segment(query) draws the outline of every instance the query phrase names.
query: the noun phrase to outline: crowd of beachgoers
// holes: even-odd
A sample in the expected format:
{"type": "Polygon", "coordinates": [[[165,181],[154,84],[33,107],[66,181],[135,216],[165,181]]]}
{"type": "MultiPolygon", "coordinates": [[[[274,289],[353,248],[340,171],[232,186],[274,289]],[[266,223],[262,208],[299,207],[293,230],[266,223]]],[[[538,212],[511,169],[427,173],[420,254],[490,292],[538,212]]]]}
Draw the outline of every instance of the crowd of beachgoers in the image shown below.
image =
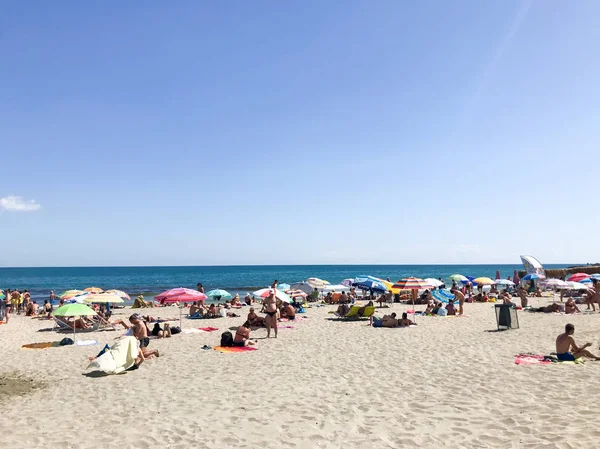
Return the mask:
{"type": "MultiPolygon", "coordinates": [[[[338,286],[332,286],[326,281],[316,278],[292,286],[275,281],[268,287],[242,297],[217,289],[205,294],[203,283],[198,283],[195,289],[182,288],[169,290],[156,296],[153,301],[147,301],[140,295],[134,300],[133,310],[173,305],[179,306],[180,318],[163,318],[136,311],[128,316],[113,316],[113,312],[128,294],[117,290],[104,291],[96,286],[81,290],[69,290],[58,296],[52,291],[42,305],[38,305],[27,291],[10,290],[0,291],[0,322],[9,323],[11,314],[54,320],[56,330],[78,332],[92,331],[104,328],[123,329],[126,337],[135,337],[139,350],[129,369],[136,369],[144,360],[160,356],[159,350],[149,350],[150,338],[168,338],[182,332],[181,310],[186,309],[186,320],[242,317],[242,308],[248,307],[246,320],[231,333],[227,331],[222,334],[221,345],[225,347],[246,347],[255,345],[250,332],[260,328],[266,329],[266,338],[277,338],[279,323],[293,321],[309,307],[331,305],[337,306],[333,313],[338,320],[367,320],[371,326],[388,328],[416,326],[414,316],[410,319],[408,310],[399,316],[395,313],[376,315],[377,305],[381,309],[395,303],[412,304],[412,313],[428,316],[461,316],[465,314],[465,303],[494,302],[513,308],[535,312],[562,312],[568,314],[581,313],[580,305],[585,304],[594,311],[597,303],[600,311],[600,280],[592,275],[585,278],[590,283],[580,290],[558,289],[559,284],[546,282],[535,275],[516,284],[508,280],[484,278],[473,279],[460,275],[453,275],[448,289],[442,278],[423,280],[410,277],[396,283],[371,276],[347,280],[338,286]],[[552,302],[542,307],[533,308],[529,306],[529,297],[542,297],[547,290],[552,291],[552,302]],[[417,312],[413,309],[418,305],[425,305],[424,309],[417,312]],[[555,293],[560,293],[560,303],[555,298],[555,293]]],[[[595,357],[575,344],[572,351],[577,356],[595,357]]],[[[568,352],[564,347],[557,342],[557,351],[568,352]]]]}

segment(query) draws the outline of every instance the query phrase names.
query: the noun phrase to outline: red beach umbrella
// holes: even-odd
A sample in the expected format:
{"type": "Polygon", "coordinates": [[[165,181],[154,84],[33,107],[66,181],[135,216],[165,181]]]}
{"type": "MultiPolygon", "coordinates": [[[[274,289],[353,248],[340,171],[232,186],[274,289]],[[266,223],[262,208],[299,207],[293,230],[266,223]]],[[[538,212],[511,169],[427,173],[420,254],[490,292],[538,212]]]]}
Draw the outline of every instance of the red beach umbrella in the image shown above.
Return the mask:
{"type": "Polygon", "coordinates": [[[568,278],[568,281],[573,282],[579,282],[590,277],[590,275],[585,273],[575,273],[568,278]]]}

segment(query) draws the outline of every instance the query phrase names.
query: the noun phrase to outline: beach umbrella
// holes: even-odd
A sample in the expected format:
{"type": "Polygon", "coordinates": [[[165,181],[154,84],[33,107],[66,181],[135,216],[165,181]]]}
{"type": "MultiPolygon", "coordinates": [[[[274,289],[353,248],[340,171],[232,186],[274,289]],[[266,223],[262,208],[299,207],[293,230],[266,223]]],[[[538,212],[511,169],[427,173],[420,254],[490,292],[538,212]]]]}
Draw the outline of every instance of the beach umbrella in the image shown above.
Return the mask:
{"type": "Polygon", "coordinates": [[[109,294],[113,294],[118,296],[123,299],[131,300],[130,296],[126,293],[120,290],[112,289],[104,292],[104,293],[109,294]]]}
{"type": "MultiPolygon", "coordinates": [[[[69,317],[95,316],[96,312],[88,306],[84,304],[76,303],[71,304],[67,304],[57,308],[53,313],[54,316],[69,317]]],[[[76,327],[74,322],[73,324],[73,330],[74,336],[73,340],[75,340],[76,334],[76,327]]]]}
{"type": "Polygon", "coordinates": [[[232,298],[233,297],[230,293],[225,290],[219,289],[214,289],[205,294],[208,298],[220,300],[220,299],[227,300],[232,298]]]}
{"type": "Polygon", "coordinates": [[[347,287],[351,287],[354,281],[354,279],[350,278],[346,279],[344,279],[340,284],[347,287]]]}
{"type": "Polygon", "coordinates": [[[527,281],[532,280],[539,280],[540,278],[540,276],[536,274],[532,273],[530,273],[523,277],[522,279],[527,281]]]}
{"type": "Polygon", "coordinates": [[[434,287],[438,287],[444,284],[440,281],[438,279],[432,278],[427,278],[423,280],[434,287]]]}
{"type": "Polygon", "coordinates": [[[593,282],[591,277],[583,279],[580,281],[579,280],[580,283],[588,285],[586,284],[592,284],[592,282],[593,282]]]}
{"type": "Polygon", "coordinates": [[[559,279],[555,279],[553,278],[551,279],[546,279],[542,281],[541,282],[546,286],[554,287],[567,286],[567,284],[566,282],[559,279]]]}
{"type": "Polygon", "coordinates": [[[331,284],[328,281],[313,277],[314,278],[308,278],[306,281],[307,284],[313,288],[322,288],[326,285],[331,284]]]}
{"type": "MultiPolygon", "coordinates": [[[[400,280],[394,284],[393,283],[393,288],[396,288],[400,290],[411,290],[428,289],[432,287],[425,280],[418,278],[412,277],[408,277],[410,278],[405,278],[400,280]]],[[[412,296],[413,306],[413,321],[416,321],[416,314],[414,310],[414,294],[410,296],[412,296]]]]}
{"type": "Polygon", "coordinates": [[[487,285],[491,285],[495,284],[495,281],[488,277],[481,277],[473,279],[473,284],[487,285]]]}
{"type": "Polygon", "coordinates": [[[393,293],[399,293],[399,290],[393,288],[393,283],[384,279],[369,275],[361,275],[356,278],[366,278],[375,281],[379,282],[384,285],[387,289],[387,290],[392,292],[393,293]]]}
{"type": "Polygon", "coordinates": [[[63,298],[64,301],[70,303],[76,303],[83,304],[85,298],[91,293],[85,292],[75,296],[71,296],[66,298],[63,298]]]}
{"type": "Polygon", "coordinates": [[[290,284],[284,283],[282,283],[277,285],[277,289],[282,289],[280,290],[286,291],[290,289],[291,288],[290,284]]]}
{"type": "Polygon", "coordinates": [[[562,286],[558,286],[556,287],[560,289],[575,290],[586,290],[590,288],[585,285],[577,282],[570,281],[568,281],[562,286]]]}
{"type": "Polygon", "coordinates": [[[362,290],[371,290],[379,292],[387,292],[388,290],[387,286],[380,281],[379,281],[365,277],[359,277],[354,280],[352,286],[358,288],[362,290]]]}
{"type": "MultiPolygon", "coordinates": [[[[195,290],[179,287],[181,288],[176,288],[165,291],[156,296],[155,295],[155,300],[160,302],[162,304],[170,304],[177,303],[201,301],[205,301],[208,297],[203,293],[199,292],[195,290]]],[[[180,329],[182,324],[182,308],[180,304],[180,329]]]]}
{"type": "Polygon", "coordinates": [[[84,291],[87,292],[96,294],[98,293],[102,293],[104,290],[98,287],[87,287],[89,288],[85,288],[84,291]]]}
{"type": "Polygon", "coordinates": [[[255,297],[267,298],[274,290],[275,294],[275,297],[280,300],[284,302],[291,303],[292,301],[289,295],[283,291],[278,289],[265,288],[252,292],[255,297]]]}
{"type": "Polygon", "coordinates": [[[448,278],[453,281],[460,282],[467,281],[467,279],[465,276],[458,274],[454,274],[448,277],[448,278]]]}
{"type": "Polygon", "coordinates": [[[122,303],[125,301],[121,297],[115,294],[103,293],[98,294],[88,294],[83,298],[83,302],[88,303],[104,303],[102,304],[111,303],[122,303]]]}
{"type": "Polygon", "coordinates": [[[69,299],[75,296],[82,295],[80,294],[86,293],[82,290],[74,289],[70,290],[68,290],[59,295],[59,298],[64,299],[69,299]]]}
{"type": "Polygon", "coordinates": [[[600,273],[598,273],[590,275],[591,278],[595,279],[600,280],[600,273]]]}
{"type": "Polygon", "coordinates": [[[308,296],[304,291],[300,290],[290,290],[286,292],[292,299],[301,298],[305,298],[308,296]]]}
{"type": "Polygon", "coordinates": [[[495,282],[496,285],[507,286],[514,286],[515,284],[511,281],[507,279],[497,279],[495,282]]]}
{"type": "Polygon", "coordinates": [[[590,275],[585,273],[576,273],[569,276],[568,281],[573,282],[579,282],[582,280],[590,277],[590,275]]]}

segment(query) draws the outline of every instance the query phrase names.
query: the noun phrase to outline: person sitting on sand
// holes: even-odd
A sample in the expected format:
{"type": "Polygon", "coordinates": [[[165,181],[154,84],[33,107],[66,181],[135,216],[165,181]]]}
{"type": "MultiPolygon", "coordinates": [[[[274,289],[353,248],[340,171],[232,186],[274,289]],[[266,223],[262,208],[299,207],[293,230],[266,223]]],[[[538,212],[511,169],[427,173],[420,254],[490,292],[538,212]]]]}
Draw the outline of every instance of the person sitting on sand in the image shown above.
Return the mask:
{"type": "Polygon", "coordinates": [[[294,308],[291,304],[285,303],[282,309],[281,310],[281,316],[282,318],[286,318],[291,321],[296,319],[295,318],[295,313],[296,313],[294,308]]]}
{"type": "Polygon", "coordinates": [[[247,323],[252,327],[263,327],[265,326],[264,319],[255,313],[255,308],[251,307],[247,316],[247,323]]]}
{"type": "Polygon", "coordinates": [[[451,315],[456,315],[456,310],[454,304],[454,300],[451,299],[447,305],[445,307],[448,313],[446,314],[451,315]]]}
{"type": "Polygon", "coordinates": [[[332,292],[328,292],[325,298],[324,299],[325,303],[331,304],[333,301],[333,296],[332,292]]]}
{"type": "Polygon", "coordinates": [[[46,312],[48,320],[50,318],[53,310],[53,308],[51,304],[48,300],[45,300],[44,305],[44,312],[45,314],[46,312]]]}
{"type": "Polygon", "coordinates": [[[256,344],[250,340],[250,336],[251,328],[250,323],[246,322],[237,328],[236,333],[234,337],[233,346],[242,347],[256,344]]]}
{"type": "Polygon", "coordinates": [[[436,301],[432,300],[430,301],[429,301],[425,310],[425,315],[431,315],[433,312],[435,306],[435,302],[436,301]]]}
{"type": "Polygon", "coordinates": [[[350,302],[349,298],[345,291],[342,291],[339,298],[339,304],[346,304],[350,302]]]}
{"type": "Polygon", "coordinates": [[[565,312],[566,314],[570,314],[579,313],[580,311],[576,304],[574,298],[570,297],[565,304],[564,309],[565,307],[565,312]]]}
{"type": "Polygon", "coordinates": [[[141,315],[137,314],[133,314],[128,318],[132,325],[132,331],[133,335],[139,340],[140,344],[140,349],[145,359],[146,358],[159,357],[159,350],[147,350],[150,341],[148,337],[148,331],[146,326],[142,319],[141,315]]]}
{"type": "Polygon", "coordinates": [[[526,291],[522,286],[519,286],[517,293],[521,300],[521,306],[522,308],[526,308],[528,304],[527,292],[526,291]]]}
{"type": "Polygon", "coordinates": [[[541,290],[539,286],[537,286],[535,290],[535,295],[533,296],[538,297],[542,297],[542,293],[541,290]]]}
{"type": "Polygon", "coordinates": [[[591,345],[591,343],[586,343],[583,347],[578,347],[575,342],[573,336],[575,329],[574,324],[567,324],[565,327],[565,332],[557,337],[556,342],[556,348],[557,358],[562,361],[574,361],[582,357],[590,358],[596,360],[600,360],[600,358],[595,356],[585,349],[591,345]]]}
{"type": "Polygon", "coordinates": [[[401,320],[399,322],[400,327],[407,327],[414,324],[412,321],[413,320],[408,319],[408,315],[407,312],[403,312],[401,320]]]}
{"type": "Polygon", "coordinates": [[[236,294],[232,300],[232,306],[234,307],[238,307],[242,305],[240,299],[239,294],[236,294]]]}
{"type": "Polygon", "coordinates": [[[251,293],[247,293],[245,297],[244,302],[247,304],[245,305],[251,306],[253,302],[252,298],[250,294],[251,293]]]}
{"type": "Polygon", "coordinates": [[[498,294],[499,292],[497,287],[496,284],[493,284],[491,288],[489,293],[492,294],[498,294]]]}
{"type": "Polygon", "coordinates": [[[386,327],[391,328],[398,327],[399,323],[396,317],[396,313],[392,313],[391,315],[385,315],[381,318],[373,316],[370,317],[370,325],[373,327],[386,327]]]}

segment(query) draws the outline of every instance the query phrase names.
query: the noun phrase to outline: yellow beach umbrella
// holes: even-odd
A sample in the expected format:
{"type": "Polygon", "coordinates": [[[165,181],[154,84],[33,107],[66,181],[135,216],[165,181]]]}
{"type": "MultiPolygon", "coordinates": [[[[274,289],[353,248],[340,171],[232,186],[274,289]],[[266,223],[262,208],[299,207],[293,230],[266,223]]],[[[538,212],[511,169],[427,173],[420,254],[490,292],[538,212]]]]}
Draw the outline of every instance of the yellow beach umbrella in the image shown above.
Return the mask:
{"type": "Polygon", "coordinates": [[[89,294],[82,300],[86,303],[123,303],[124,301],[120,296],[113,294],[102,293],[100,294],[89,294]]]}
{"type": "Polygon", "coordinates": [[[100,293],[104,292],[102,291],[104,290],[98,287],[89,287],[83,290],[86,292],[93,293],[95,294],[100,293]]]}
{"type": "Polygon", "coordinates": [[[480,277],[473,280],[473,284],[487,285],[491,285],[495,284],[495,281],[488,277],[480,277]]]}
{"type": "Polygon", "coordinates": [[[131,299],[129,295],[121,290],[112,289],[104,292],[106,294],[111,294],[119,296],[121,298],[129,300],[131,299]]]}

